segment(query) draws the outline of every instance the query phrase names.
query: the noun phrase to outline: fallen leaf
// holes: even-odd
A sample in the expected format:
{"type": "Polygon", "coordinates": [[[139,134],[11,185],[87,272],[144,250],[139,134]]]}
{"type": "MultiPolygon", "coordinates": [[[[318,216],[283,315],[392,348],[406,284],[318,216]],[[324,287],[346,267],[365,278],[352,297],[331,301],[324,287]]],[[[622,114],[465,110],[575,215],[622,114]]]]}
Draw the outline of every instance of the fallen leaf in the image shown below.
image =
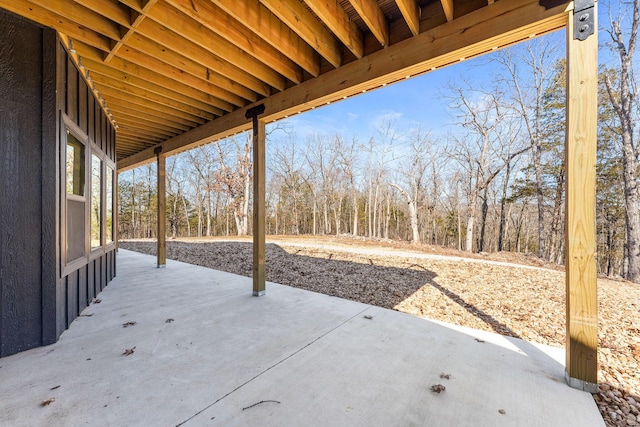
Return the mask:
{"type": "Polygon", "coordinates": [[[506,411],[503,409],[499,409],[498,413],[499,412],[501,414],[506,414],[506,411]]]}
{"type": "Polygon", "coordinates": [[[171,323],[175,320],[172,318],[170,318],[166,320],[165,323],[171,323]]]}
{"type": "Polygon", "coordinates": [[[449,380],[450,378],[450,374],[448,374],[442,373],[440,376],[441,379],[445,379],[449,380]]]}
{"type": "Polygon", "coordinates": [[[130,322],[127,322],[122,325],[124,327],[122,328],[127,328],[128,326],[132,326],[136,324],[138,322],[132,321],[128,321],[130,322]]]}
{"type": "Polygon", "coordinates": [[[94,313],[88,313],[84,314],[80,314],[80,317],[90,317],[94,315],[94,313]]]}
{"type": "Polygon", "coordinates": [[[364,318],[369,320],[373,319],[373,316],[369,315],[364,315],[364,318]]]}
{"type": "Polygon", "coordinates": [[[440,393],[446,389],[444,385],[440,384],[436,384],[431,387],[431,391],[435,392],[436,393],[440,393]]]}
{"type": "Polygon", "coordinates": [[[101,299],[97,298],[93,298],[91,302],[97,304],[101,303],[101,299]]]}
{"type": "Polygon", "coordinates": [[[51,398],[46,400],[45,400],[40,403],[40,406],[43,407],[47,406],[54,402],[55,400],[55,398],[51,398]]]}
{"type": "Polygon", "coordinates": [[[125,349],[124,353],[123,354],[124,356],[128,356],[134,353],[136,347],[134,346],[133,348],[129,349],[125,349]]]}
{"type": "Polygon", "coordinates": [[[485,341],[478,338],[475,338],[476,341],[480,343],[484,343],[485,341]]]}

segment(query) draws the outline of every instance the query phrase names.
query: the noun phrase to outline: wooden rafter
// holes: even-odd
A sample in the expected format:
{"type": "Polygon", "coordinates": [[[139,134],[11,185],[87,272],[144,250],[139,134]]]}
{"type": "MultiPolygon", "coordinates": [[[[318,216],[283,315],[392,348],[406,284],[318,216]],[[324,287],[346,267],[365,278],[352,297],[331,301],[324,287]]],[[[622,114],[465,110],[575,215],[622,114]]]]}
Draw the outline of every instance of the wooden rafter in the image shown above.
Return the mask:
{"type": "Polygon", "coordinates": [[[320,2],[311,0],[304,0],[308,6],[325,24],[348,49],[359,59],[363,57],[364,53],[364,47],[363,36],[355,24],[348,16],[339,4],[337,0],[329,0],[320,2]]]}
{"type": "Polygon", "coordinates": [[[218,71],[233,80],[241,79],[243,74],[250,74],[255,78],[279,90],[285,89],[285,80],[275,71],[250,55],[245,51],[232,44],[216,33],[202,26],[190,25],[192,21],[189,17],[164,3],[158,3],[150,12],[148,16],[155,21],[157,25],[151,25],[150,21],[146,21],[140,26],[145,28],[145,36],[160,44],[171,47],[174,51],[187,57],[193,61],[202,63],[206,62],[208,56],[216,56],[219,68],[224,62],[230,64],[235,70],[228,66],[226,72],[218,71]]]}
{"type": "Polygon", "coordinates": [[[396,0],[399,9],[407,25],[411,31],[414,36],[419,34],[420,30],[420,10],[415,0],[396,0]]]}
{"type": "Polygon", "coordinates": [[[389,25],[378,3],[374,0],[349,0],[351,4],[383,47],[389,46],[389,25]]]}
{"type": "MultiPolygon", "coordinates": [[[[562,28],[566,25],[566,4],[545,11],[536,0],[512,0],[507,2],[497,2],[490,8],[484,8],[462,16],[447,25],[441,25],[371,54],[359,61],[352,62],[329,72],[316,79],[308,81],[261,101],[266,107],[265,120],[271,121],[340,99],[418,74],[459,62],[463,58],[469,58],[528,39],[534,34],[539,35],[562,28]],[[465,33],[465,39],[458,37],[461,32],[465,33]]],[[[248,129],[248,124],[243,115],[248,107],[234,111],[163,143],[163,153],[179,152],[212,140],[223,138],[248,129]]],[[[119,170],[126,170],[132,166],[147,162],[154,158],[153,150],[145,150],[118,163],[119,170]]]]}
{"type": "Polygon", "coordinates": [[[342,61],[342,57],[339,45],[332,33],[328,30],[307,10],[303,4],[298,1],[276,0],[259,0],[265,6],[284,23],[295,32],[331,64],[336,68],[340,67],[342,61]]]}
{"type": "Polygon", "coordinates": [[[278,50],[253,33],[246,31],[246,28],[223,10],[210,2],[190,0],[167,0],[172,6],[210,31],[206,32],[202,29],[198,30],[201,34],[196,40],[208,40],[208,44],[216,44],[217,33],[228,42],[240,49],[295,83],[300,83],[302,79],[302,71],[300,67],[278,50]]]}
{"type": "Polygon", "coordinates": [[[447,21],[452,21],[454,18],[454,4],[453,0],[441,0],[442,7],[444,11],[447,21]]]}
{"type": "MultiPolygon", "coordinates": [[[[424,62],[436,68],[479,54],[479,45],[469,46],[478,31],[497,34],[491,42],[499,47],[513,41],[508,29],[518,27],[523,33],[538,34],[544,26],[536,20],[540,2],[535,0],[512,0],[501,2],[470,0],[445,0],[422,2],[414,0],[19,0],[0,0],[0,7],[58,30],[68,49],[73,46],[72,57],[99,98],[104,99],[103,108],[128,129],[117,136],[118,159],[160,142],[177,146],[211,130],[225,128],[216,135],[243,128],[234,121],[235,114],[259,101],[268,106],[264,117],[273,120],[421,72],[429,71],[424,62]],[[443,47],[442,38],[468,47],[443,47]],[[405,44],[411,39],[421,40],[420,48],[405,44]],[[426,48],[431,59],[425,60],[420,51],[426,48]],[[488,21],[497,28],[484,29],[488,21]],[[505,12],[513,22],[507,22],[505,12]]],[[[559,0],[565,8],[558,14],[567,13],[571,2],[559,0]]],[[[128,159],[126,164],[144,156],[128,159]]]]}
{"type": "MultiPolygon", "coordinates": [[[[211,0],[214,4],[234,18],[247,29],[275,48],[281,51],[289,58],[316,78],[320,72],[320,63],[318,55],[307,43],[289,28],[283,25],[277,17],[257,0],[247,0],[243,1],[231,0],[211,0]]],[[[201,0],[192,0],[197,10],[201,0]]]]}

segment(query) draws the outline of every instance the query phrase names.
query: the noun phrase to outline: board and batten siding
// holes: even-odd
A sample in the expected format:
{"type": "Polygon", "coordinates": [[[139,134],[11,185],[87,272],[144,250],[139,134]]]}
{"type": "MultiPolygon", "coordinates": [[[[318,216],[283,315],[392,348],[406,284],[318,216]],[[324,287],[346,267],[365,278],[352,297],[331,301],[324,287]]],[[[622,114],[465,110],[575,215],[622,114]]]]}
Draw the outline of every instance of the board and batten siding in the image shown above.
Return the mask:
{"type": "Polygon", "coordinates": [[[65,123],[71,123],[87,136],[91,150],[98,152],[103,160],[115,166],[115,131],[83,78],[60,42],[55,31],[0,9],[0,131],[0,357],[55,342],[68,326],[116,274],[115,244],[105,245],[93,251],[87,250],[87,256],[68,265],[62,261],[66,251],[65,228],[65,158],[66,152],[65,123]]]}
{"type": "MultiPolygon", "coordinates": [[[[66,143],[65,137],[66,129],[70,123],[76,127],[76,131],[88,137],[87,149],[92,153],[96,153],[108,160],[115,166],[115,130],[83,77],[62,44],[57,42],[58,105],[61,117],[59,122],[60,164],[64,168],[66,143]]],[[[87,247],[87,257],[80,262],[65,263],[66,257],[65,233],[66,229],[65,214],[65,176],[63,172],[60,176],[60,184],[59,202],[61,207],[60,272],[60,280],[57,295],[57,327],[59,336],[71,323],[91,302],[106,285],[116,276],[116,247],[114,243],[92,251],[87,247]]],[[[90,171],[90,161],[85,168],[90,171]]],[[[87,234],[89,231],[88,224],[85,224],[87,234]]],[[[113,215],[115,220],[115,208],[113,215]]]]}

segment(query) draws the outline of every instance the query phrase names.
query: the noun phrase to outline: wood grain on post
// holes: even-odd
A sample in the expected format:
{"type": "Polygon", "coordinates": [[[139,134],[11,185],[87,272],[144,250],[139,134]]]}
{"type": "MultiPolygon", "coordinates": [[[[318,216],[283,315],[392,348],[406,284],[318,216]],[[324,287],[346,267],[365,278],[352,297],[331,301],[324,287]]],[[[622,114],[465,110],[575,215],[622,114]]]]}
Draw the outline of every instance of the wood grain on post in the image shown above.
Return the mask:
{"type": "Polygon", "coordinates": [[[161,268],[166,266],[166,156],[158,152],[157,159],[157,193],[158,191],[157,201],[157,267],[161,268]]]}
{"type": "MultiPolygon", "coordinates": [[[[565,233],[566,245],[566,306],[567,310],[566,373],[569,386],[597,393],[597,348],[598,342],[597,319],[597,281],[596,258],[595,204],[596,174],[597,122],[597,86],[598,70],[597,55],[598,51],[597,22],[594,22],[595,33],[583,41],[574,38],[574,12],[568,14],[567,37],[567,109],[566,160],[567,181],[565,233]]],[[[592,12],[597,19],[597,2],[592,12]]]]}
{"type": "Polygon", "coordinates": [[[253,118],[253,164],[254,171],[253,182],[253,296],[260,296],[265,294],[265,257],[266,247],[265,236],[266,232],[265,225],[265,195],[266,187],[265,183],[266,179],[265,165],[265,124],[264,120],[259,120],[256,114],[253,118]]]}

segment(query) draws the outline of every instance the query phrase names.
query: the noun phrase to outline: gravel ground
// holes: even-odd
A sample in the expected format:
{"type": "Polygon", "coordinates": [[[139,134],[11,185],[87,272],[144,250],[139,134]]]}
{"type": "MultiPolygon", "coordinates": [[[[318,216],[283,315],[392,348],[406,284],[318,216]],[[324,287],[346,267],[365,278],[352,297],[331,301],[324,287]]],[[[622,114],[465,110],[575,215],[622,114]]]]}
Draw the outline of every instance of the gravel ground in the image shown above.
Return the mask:
{"type": "MultiPolygon", "coordinates": [[[[530,265],[542,265],[536,260],[516,255],[502,254],[486,257],[475,255],[472,260],[459,259],[463,255],[450,250],[439,251],[433,247],[422,247],[419,255],[396,251],[399,245],[388,243],[324,238],[281,238],[267,244],[266,278],[270,281],[392,309],[418,316],[498,333],[548,345],[565,347],[565,305],[564,272],[558,269],[538,268],[531,269],[530,265]],[[430,260],[427,256],[438,252],[457,257],[448,260],[439,255],[430,260]],[[375,254],[372,248],[388,247],[386,255],[375,254]],[[488,258],[499,260],[501,264],[477,262],[488,258]],[[530,267],[504,264],[515,260],[530,267]]],[[[599,312],[599,392],[594,397],[607,426],[640,426],[640,286],[629,282],[598,279],[599,312]]],[[[249,240],[232,241],[210,240],[205,242],[192,239],[187,241],[175,240],[167,242],[167,258],[247,276],[252,274],[252,246],[249,240]]],[[[120,247],[155,255],[155,242],[137,240],[120,243],[120,247]]],[[[401,249],[414,248],[400,245],[401,249]]]]}

